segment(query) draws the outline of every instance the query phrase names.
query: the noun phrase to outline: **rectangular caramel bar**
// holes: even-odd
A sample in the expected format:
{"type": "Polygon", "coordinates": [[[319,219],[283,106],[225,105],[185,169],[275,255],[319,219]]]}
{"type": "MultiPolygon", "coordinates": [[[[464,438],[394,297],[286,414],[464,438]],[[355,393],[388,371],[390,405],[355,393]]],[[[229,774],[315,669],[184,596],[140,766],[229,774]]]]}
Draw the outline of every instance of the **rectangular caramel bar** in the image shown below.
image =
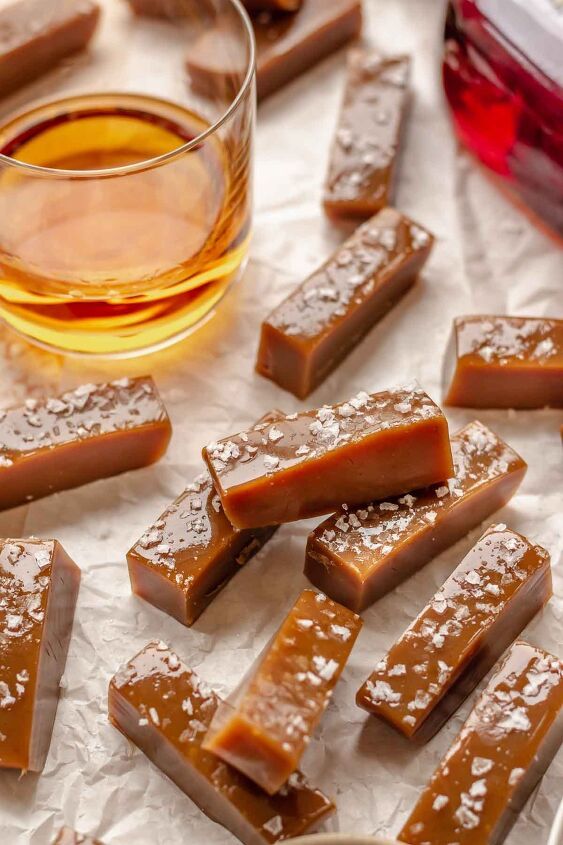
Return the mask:
{"type": "Polygon", "coordinates": [[[11,768],[38,772],[43,769],[49,749],[59,696],[59,686],[66,662],[80,580],[80,571],[56,540],[18,539],[0,540],[0,768],[11,768]]]}
{"type": "Polygon", "coordinates": [[[304,572],[309,580],[335,600],[358,612],[364,610],[508,502],[517,490],[526,472],[527,466],[520,456],[497,435],[478,421],[474,421],[453,436],[451,443],[456,476],[443,483],[383,502],[373,502],[358,508],[342,509],[319,525],[308,537],[304,572]]]}
{"type": "Polygon", "coordinates": [[[511,649],[502,662],[475,706],[456,740],[439,765],[429,784],[423,791],[399,836],[400,841],[412,845],[502,845],[532,791],[548,767],[563,740],[563,664],[557,657],[519,640],[511,649]]]}
{"type": "Polygon", "coordinates": [[[334,805],[323,793],[310,786],[300,772],[295,772],[284,787],[274,796],[270,797],[244,776],[203,749],[202,741],[221,700],[163,643],[151,642],[112,679],[109,689],[109,713],[111,722],[134,743],[209,817],[229,830],[246,845],[267,845],[297,836],[316,826],[335,811],[334,805]]]}
{"type": "Polygon", "coordinates": [[[100,14],[99,6],[91,0],[20,0],[0,9],[0,96],[5,96],[21,86],[37,78],[52,68],[65,57],[85,47],[93,36],[100,14]]]}
{"type": "MultiPolygon", "coordinates": [[[[277,530],[277,526],[244,530],[235,529],[225,515],[221,503],[208,472],[204,472],[174,501],[128,552],[127,559],[133,593],[174,617],[184,625],[192,625],[214,598],[240,569],[258,552],[277,530]]],[[[257,431],[264,430],[268,424],[283,416],[283,412],[275,411],[265,415],[256,427],[257,431]]]]}
{"type": "Polygon", "coordinates": [[[397,158],[409,97],[408,86],[410,59],[406,56],[383,57],[371,50],[354,49],[349,52],[347,82],[325,183],[323,202],[326,213],[332,217],[369,217],[392,202],[397,158]]]}
{"type": "Polygon", "coordinates": [[[546,407],[563,408],[563,320],[557,319],[478,315],[458,318],[454,321],[453,332],[445,360],[444,373],[445,404],[459,407],[532,409],[546,407]]]}
{"type": "Polygon", "coordinates": [[[209,445],[202,451],[227,516],[233,525],[244,528],[278,524],[331,512],[343,502],[354,504],[405,492],[453,476],[453,468],[447,422],[441,411],[418,386],[409,386],[371,394],[360,392],[348,402],[287,416],[261,432],[250,430],[209,445]]]}
{"type": "Polygon", "coordinates": [[[507,647],[552,596],[552,583],[549,553],[502,523],[487,529],[442,587],[385,656],[358,692],[356,701],[359,706],[382,719],[407,737],[425,741],[435,734],[480,681],[507,647]]]}
{"type": "Polygon", "coordinates": [[[54,840],[53,845],[102,845],[102,843],[89,836],[77,833],[69,827],[64,827],[59,833],[56,839],[54,840]]]}
{"type": "Polygon", "coordinates": [[[155,385],[150,376],[132,379],[126,378],[98,385],[86,384],[59,396],[37,400],[29,398],[23,406],[0,412],[0,509],[7,509],[53,493],[150,464],[158,460],[165,452],[171,436],[170,422],[155,385]]]}
{"type": "Polygon", "coordinates": [[[296,768],[315,728],[326,708],[362,625],[361,619],[355,614],[333,602],[324,595],[311,590],[304,590],[257,663],[256,667],[228,702],[218,708],[202,746],[246,775],[270,794],[277,792],[296,768]]]}
{"type": "Polygon", "coordinates": [[[401,298],[414,284],[431,251],[434,239],[428,232],[394,209],[387,208],[357,229],[323,266],[309,277],[275,308],[262,324],[261,337],[256,366],[257,371],[300,398],[305,398],[336,368],[366,334],[401,298]]]}
{"type": "MultiPolygon", "coordinates": [[[[306,0],[294,14],[263,12],[251,18],[256,40],[256,77],[258,100],[263,99],[306,71],[327,56],[360,34],[362,26],[362,6],[360,0],[306,0]]],[[[228,42],[228,33],[225,31],[225,48],[218,52],[216,35],[204,33],[195,47],[191,50],[187,60],[187,68],[193,86],[200,94],[212,96],[221,90],[234,94],[244,68],[244,59],[237,44],[228,42]]],[[[136,0],[136,2],[152,3],[156,0],[136,0]]]]}

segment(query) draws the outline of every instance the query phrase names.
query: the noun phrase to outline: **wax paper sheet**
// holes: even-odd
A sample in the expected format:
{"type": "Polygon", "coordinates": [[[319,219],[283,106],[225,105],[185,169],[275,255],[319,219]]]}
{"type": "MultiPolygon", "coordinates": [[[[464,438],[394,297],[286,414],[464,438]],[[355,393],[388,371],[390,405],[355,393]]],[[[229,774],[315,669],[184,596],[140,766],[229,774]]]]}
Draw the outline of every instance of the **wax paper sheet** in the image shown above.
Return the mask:
{"type": "MultiPolygon", "coordinates": [[[[252,371],[260,322],[264,314],[325,258],[343,235],[323,218],[318,200],[343,82],[344,53],[337,54],[260,106],[257,134],[255,235],[250,263],[244,278],[200,331],[171,350],[135,361],[95,365],[38,352],[6,332],[1,335],[1,400],[4,404],[86,381],[150,372],[155,376],[172,418],[174,434],[168,455],[156,466],[66,492],[0,516],[0,535],[57,537],[83,570],[83,579],[50,754],[42,776],[0,773],[0,844],[5,845],[46,845],[62,822],[96,834],[108,845],[231,845],[233,836],[209,820],[107,722],[106,691],[113,672],[152,638],[163,638],[220,693],[229,693],[271,635],[306,583],[302,571],[306,537],[314,522],[287,525],[215,600],[191,630],[131,596],[124,554],[147,526],[201,469],[201,444],[242,428],[273,406],[292,412],[305,406],[252,371]]],[[[442,99],[439,70],[444,4],[438,0],[365,0],[367,29],[375,44],[388,51],[408,51],[414,56],[414,102],[406,139],[396,205],[436,233],[437,243],[422,280],[306,403],[311,407],[416,378],[439,401],[441,361],[453,316],[480,311],[536,315],[563,315],[563,253],[510,204],[453,140],[442,99]]],[[[364,629],[302,767],[336,801],[339,809],[332,828],[356,834],[397,833],[420,790],[461,725],[475,694],[427,746],[417,749],[354,706],[356,688],[481,533],[478,528],[365,613],[364,629]]],[[[561,412],[488,412],[477,415],[526,457],[530,469],[518,496],[496,517],[551,550],[557,594],[524,633],[532,642],[563,654],[563,459],[559,431],[561,412]]],[[[563,755],[558,755],[508,838],[508,845],[544,845],[563,787],[563,755]]],[[[447,411],[453,431],[477,416],[471,411],[447,411]]]]}

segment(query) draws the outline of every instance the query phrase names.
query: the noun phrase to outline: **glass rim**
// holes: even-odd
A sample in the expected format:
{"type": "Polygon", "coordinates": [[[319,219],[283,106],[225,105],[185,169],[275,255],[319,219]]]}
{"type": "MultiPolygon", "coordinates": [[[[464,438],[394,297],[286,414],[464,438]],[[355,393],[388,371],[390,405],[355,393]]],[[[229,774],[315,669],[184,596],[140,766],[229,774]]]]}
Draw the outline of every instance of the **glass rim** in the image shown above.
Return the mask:
{"type": "Polygon", "coordinates": [[[99,178],[127,175],[131,173],[142,172],[162,165],[177,158],[195,148],[212,135],[232,117],[250,88],[255,74],[256,56],[256,42],[250,18],[241,0],[223,0],[229,3],[236,11],[242,24],[249,50],[249,55],[244,78],[237,92],[219,118],[195,137],[175,149],[161,155],[130,164],[117,167],[86,170],[77,170],[47,167],[23,162],[0,152],[0,165],[5,164],[13,169],[22,170],[28,174],[47,177],[80,179],[99,178]]]}

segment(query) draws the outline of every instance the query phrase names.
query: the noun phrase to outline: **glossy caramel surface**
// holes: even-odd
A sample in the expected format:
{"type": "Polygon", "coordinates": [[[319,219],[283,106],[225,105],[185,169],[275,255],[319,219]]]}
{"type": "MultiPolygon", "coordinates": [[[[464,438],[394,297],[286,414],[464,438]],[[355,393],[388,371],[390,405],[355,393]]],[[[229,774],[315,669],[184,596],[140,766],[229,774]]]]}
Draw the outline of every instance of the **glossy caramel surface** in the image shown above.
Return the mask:
{"type": "Polygon", "coordinates": [[[66,556],[55,540],[8,539],[0,541],[0,767],[39,770],[44,763],[43,754],[48,748],[52,725],[47,714],[56,703],[59,691],[59,682],[66,656],[66,646],[63,647],[63,665],[52,667],[43,656],[58,650],[73,617],[80,571],[66,556]],[[60,578],[61,570],[68,570],[67,579],[75,584],[69,597],[60,599],[52,583],[60,578]],[[41,671],[43,659],[43,677],[41,671]]]}
{"type": "Polygon", "coordinates": [[[71,829],[72,828],[64,827],[59,833],[52,845],[102,845],[102,843],[92,837],[78,833],[71,829]]]}
{"type": "Polygon", "coordinates": [[[441,762],[399,835],[399,839],[410,845],[499,845],[558,748],[562,738],[563,680],[563,664],[557,657],[519,640],[511,649],[497,669],[454,743],[441,762]]]}
{"type": "Polygon", "coordinates": [[[256,370],[302,399],[309,395],[413,285],[432,248],[433,238],[428,232],[392,208],[386,208],[357,230],[326,263],[288,296],[262,323],[256,370]]]}
{"type": "Polygon", "coordinates": [[[441,411],[416,384],[371,394],[359,393],[347,402],[287,416],[260,430],[250,430],[210,444],[202,451],[229,519],[240,527],[279,523],[331,511],[343,502],[360,503],[378,495],[394,494],[450,477],[453,471],[447,424],[441,411]]]}
{"type": "Polygon", "coordinates": [[[27,400],[23,406],[0,411],[0,475],[4,483],[0,490],[0,507],[11,507],[57,491],[148,464],[159,459],[166,449],[171,435],[170,422],[153,380],[149,377],[119,379],[108,383],[83,385],[55,397],[27,400]]]}
{"type": "Polygon", "coordinates": [[[243,772],[270,793],[277,791],[295,769],[328,703],[363,623],[357,615],[313,590],[304,590],[256,664],[249,678],[217,712],[203,746],[243,772]]]}
{"type": "Polygon", "coordinates": [[[249,780],[202,748],[202,740],[221,701],[163,642],[151,642],[111,680],[109,703],[110,719],[120,730],[154,759],[159,757],[161,747],[168,746],[177,751],[176,763],[166,772],[210,816],[239,835],[232,825],[233,813],[241,817],[252,832],[245,841],[272,843],[288,839],[303,833],[334,811],[333,805],[320,791],[310,787],[301,773],[295,772],[288,783],[277,795],[270,797],[249,780]]]}
{"type": "Polygon", "coordinates": [[[385,656],[358,692],[357,702],[360,707],[383,719],[408,737],[414,736],[461,678],[465,682],[458,686],[458,705],[488,669],[487,665],[476,666],[486,649],[495,654],[508,636],[510,641],[521,632],[523,626],[552,595],[549,552],[502,524],[489,527],[437,593],[385,656]],[[465,677],[472,666],[474,670],[469,683],[465,677]],[[526,609],[523,614],[518,610],[525,605],[526,609]],[[506,625],[498,628],[504,618],[506,625]]]}
{"type": "MultiPolygon", "coordinates": [[[[127,556],[133,592],[188,625],[192,624],[219,591],[262,547],[277,529],[270,527],[261,529],[239,530],[232,526],[224,513],[220,498],[216,492],[208,472],[204,472],[189,485],[129,551],[127,556]],[[145,575],[149,571],[165,580],[167,585],[157,585],[145,575]]],[[[266,415],[257,425],[272,421],[284,415],[279,410],[266,415]]]]}
{"type": "Polygon", "coordinates": [[[352,235],[319,270],[314,273],[271,313],[265,322],[286,335],[306,345],[313,344],[321,337],[335,329],[379,290],[383,297],[389,280],[400,271],[403,265],[410,259],[418,257],[416,272],[420,270],[428,255],[434,239],[429,232],[394,209],[386,208],[357,229],[352,235]]]}
{"type": "Polygon", "coordinates": [[[410,60],[407,56],[383,57],[372,50],[354,49],[349,52],[347,81],[324,189],[324,205],[327,212],[334,216],[353,216],[365,217],[375,213],[392,201],[393,180],[401,133],[408,101],[408,88],[410,60]]]}
{"type": "Polygon", "coordinates": [[[453,333],[444,368],[445,404],[469,407],[530,408],[547,406],[563,407],[563,320],[557,319],[478,315],[458,318],[454,321],[453,333]]]}
{"type": "Polygon", "coordinates": [[[154,383],[150,376],[134,379],[126,378],[103,384],[84,384],[59,396],[42,399],[28,399],[23,406],[0,411],[0,467],[7,467],[40,451],[120,432],[126,432],[140,427],[161,424],[169,426],[167,415],[154,383]]]}
{"type": "Polygon", "coordinates": [[[364,609],[377,592],[377,581],[387,575],[385,570],[404,549],[417,558],[415,567],[406,562],[396,562],[406,577],[435,554],[455,541],[502,504],[513,494],[524,476],[527,467],[522,458],[496,434],[478,421],[474,421],[450,438],[455,474],[445,482],[382,502],[372,502],[361,507],[341,510],[323,522],[308,536],[305,573],[322,589],[331,594],[331,581],[338,594],[333,596],[339,601],[339,576],[346,577],[354,609],[364,609]],[[428,549],[421,547],[431,538],[428,549]],[[454,519],[454,529],[449,530],[454,519]],[[446,534],[442,543],[442,531],[446,534]]]}

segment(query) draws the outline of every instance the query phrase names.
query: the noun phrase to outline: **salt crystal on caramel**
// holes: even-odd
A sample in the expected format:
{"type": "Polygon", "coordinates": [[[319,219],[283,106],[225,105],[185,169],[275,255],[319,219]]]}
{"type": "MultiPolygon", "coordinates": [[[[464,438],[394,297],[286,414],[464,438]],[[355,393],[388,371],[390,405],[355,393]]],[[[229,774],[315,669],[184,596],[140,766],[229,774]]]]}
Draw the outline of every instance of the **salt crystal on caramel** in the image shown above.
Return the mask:
{"type": "Polygon", "coordinates": [[[278,524],[334,511],[344,502],[355,504],[400,493],[446,479],[454,474],[446,419],[441,411],[417,385],[370,394],[361,392],[347,402],[284,417],[259,433],[252,429],[211,444],[202,451],[228,519],[240,529],[278,524]]]}
{"type": "Polygon", "coordinates": [[[245,845],[268,845],[298,836],[315,827],[334,812],[334,805],[323,793],[311,786],[300,772],[295,772],[275,796],[269,796],[243,775],[203,749],[202,742],[221,701],[164,642],[151,642],[115,676],[109,686],[109,713],[111,722],[136,745],[210,818],[230,831],[245,845]]]}
{"type": "Polygon", "coordinates": [[[519,640],[502,661],[473,709],[459,735],[442,760],[399,835],[399,839],[409,845],[502,845],[525,803],[557,752],[563,738],[563,664],[557,657],[519,640]]]}
{"type": "Polygon", "coordinates": [[[85,384],[56,397],[26,400],[23,406],[0,411],[0,509],[10,508],[53,493],[144,466],[157,461],[165,452],[171,436],[171,425],[153,380],[149,377],[119,379],[101,384],[85,384]]]}
{"type": "Polygon", "coordinates": [[[402,297],[415,283],[431,251],[434,239],[430,233],[396,210],[387,207],[356,230],[317,271],[310,276],[273,310],[262,324],[256,370],[300,398],[305,398],[333,371],[369,331],[402,297]]]}
{"type": "Polygon", "coordinates": [[[409,97],[408,86],[410,59],[406,56],[383,57],[371,50],[354,49],[349,52],[347,83],[332,150],[325,184],[323,202],[325,210],[331,217],[369,217],[392,202],[396,168],[400,143],[409,97]]]}
{"type": "Polygon", "coordinates": [[[335,600],[358,612],[364,610],[504,505],[514,495],[525,475],[527,466],[521,457],[496,434],[478,421],[474,421],[453,436],[451,442],[455,471],[455,475],[446,482],[401,496],[365,504],[360,507],[342,509],[316,527],[308,537],[304,573],[313,584],[335,600]]]}
{"type": "Polygon", "coordinates": [[[446,356],[444,367],[445,404],[459,407],[529,409],[545,407],[563,408],[563,320],[557,319],[479,315],[457,318],[454,322],[452,336],[446,356]]]}
{"type": "Polygon", "coordinates": [[[65,668],[80,580],[80,571],[56,540],[18,539],[0,540],[0,768],[11,768],[37,772],[43,769],[49,749],[59,696],[61,677],[65,668]]]}
{"type": "Polygon", "coordinates": [[[436,733],[488,671],[505,649],[552,596],[552,584],[549,553],[500,523],[487,529],[450,577],[381,661],[357,694],[357,705],[382,719],[406,736],[426,740],[436,733]]]}
{"type": "Polygon", "coordinates": [[[312,590],[305,589],[258,661],[255,668],[228,702],[218,708],[204,742],[204,748],[244,773],[270,794],[277,792],[296,768],[314,730],[326,708],[363,623],[357,615],[312,590]]]}
{"type": "MultiPolygon", "coordinates": [[[[233,577],[265,544],[277,530],[277,526],[242,530],[235,528],[226,517],[208,471],[204,472],[173,502],[128,552],[127,559],[133,593],[187,625],[192,625],[211,602],[233,577]]],[[[282,416],[282,412],[274,411],[264,416],[255,427],[259,432],[282,416]]]]}

